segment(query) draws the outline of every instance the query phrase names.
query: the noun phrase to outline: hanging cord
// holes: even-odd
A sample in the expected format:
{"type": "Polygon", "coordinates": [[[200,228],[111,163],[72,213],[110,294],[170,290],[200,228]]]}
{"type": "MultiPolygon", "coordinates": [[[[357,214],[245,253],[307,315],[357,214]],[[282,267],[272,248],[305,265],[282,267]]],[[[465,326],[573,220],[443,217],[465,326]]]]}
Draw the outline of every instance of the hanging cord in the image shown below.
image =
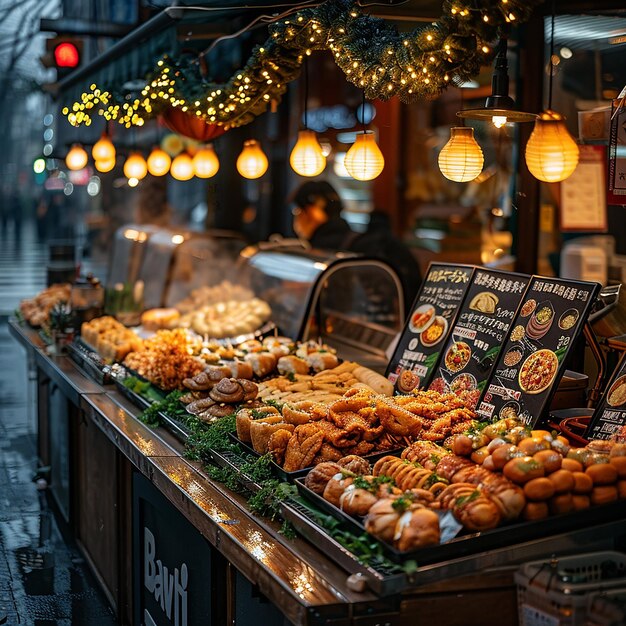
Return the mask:
{"type": "Polygon", "coordinates": [[[308,131],[308,113],[309,79],[309,72],[308,57],[309,56],[305,55],[304,62],[304,76],[305,80],[304,89],[304,129],[308,131]]]}
{"type": "Polygon", "coordinates": [[[366,134],[365,113],[366,99],[365,92],[363,89],[362,96],[361,117],[361,122],[362,130],[364,135],[366,134]]]}
{"type": "Polygon", "coordinates": [[[555,21],[555,13],[556,1],[552,0],[551,28],[550,49],[550,69],[549,73],[548,106],[548,110],[552,110],[552,100],[553,80],[554,66],[553,62],[554,50],[554,43],[555,21]]]}

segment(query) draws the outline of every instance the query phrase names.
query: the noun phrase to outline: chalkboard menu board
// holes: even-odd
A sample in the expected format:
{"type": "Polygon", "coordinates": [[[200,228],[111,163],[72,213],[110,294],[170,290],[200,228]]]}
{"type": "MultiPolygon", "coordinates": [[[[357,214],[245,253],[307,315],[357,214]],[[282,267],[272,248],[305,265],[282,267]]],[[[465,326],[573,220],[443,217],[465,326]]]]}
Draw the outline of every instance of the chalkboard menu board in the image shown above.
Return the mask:
{"type": "Polygon", "coordinates": [[[585,434],[585,439],[609,439],[615,435],[626,436],[626,359],[624,359],[618,367],[593,415],[589,426],[585,434]]]}
{"type": "Polygon", "coordinates": [[[398,393],[407,393],[417,388],[424,388],[429,382],[443,346],[454,323],[461,303],[467,291],[474,268],[469,266],[433,263],[429,267],[395,351],[387,369],[386,376],[393,382],[398,393]]]}
{"type": "Polygon", "coordinates": [[[563,374],[566,357],[583,325],[600,286],[596,283],[582,282],[534,276],[520,308],[511,325],[511,330],[497,361],[494,371],[477,410],[480,417],[492,419],[517,416],[527,424],[532,426],[536,423],[550,399],[553,390],[563,374]]]}
{"type": "Polygon", "coordinates": [[[436,372],[429,388],[444,393],[452,392],[464,401],[466,407],[471,409],[475,408],[490,375],[516,312],[530,281],[530,276],[508,273],[494,270],[476,269],[455,324],[442,351],[436,372]]]}

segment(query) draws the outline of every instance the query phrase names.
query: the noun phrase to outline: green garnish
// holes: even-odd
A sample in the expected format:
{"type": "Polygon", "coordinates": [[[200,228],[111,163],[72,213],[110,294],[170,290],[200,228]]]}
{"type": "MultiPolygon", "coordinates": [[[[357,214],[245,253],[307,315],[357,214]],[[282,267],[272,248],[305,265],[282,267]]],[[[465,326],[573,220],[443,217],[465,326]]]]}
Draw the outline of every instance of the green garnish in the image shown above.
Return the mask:
{"type": "Polygon", "coordinates": [[[479,490],[474,490],[472,493],[466,496],[462,496],[454,500],[454,506],[463,506],[470,503],[479,498],[481,494],[479,490]]]}

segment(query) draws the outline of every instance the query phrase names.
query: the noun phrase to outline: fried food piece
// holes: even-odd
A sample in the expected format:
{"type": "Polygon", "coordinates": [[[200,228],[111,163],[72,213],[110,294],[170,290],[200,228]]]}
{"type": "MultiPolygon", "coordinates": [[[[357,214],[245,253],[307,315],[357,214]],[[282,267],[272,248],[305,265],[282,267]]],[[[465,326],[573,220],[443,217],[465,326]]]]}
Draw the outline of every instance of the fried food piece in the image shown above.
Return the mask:
{"type": "Polygon", "coordinates": [[[368,475],[371,471],[370,463],[365,459],[357,455],[352,454],[344,457],[339,460],[338,463],[341,467],[358,475],[368,475]]]}
{"type": "Polygon", "coordinates": [[[321,448],[324,442],[324,435],[314,424],[304,424],[295,428],[294,435],[290,440],[285,455],[285,459],[283,467],[288,472],[296,471],[309,466],[321,448]]]}
{"type": "MultiPolygon", "coordinates": [[[[357,423],[352,423],[347,429],[339,428],[331,422],[321,420],[315,423],[314,427],[322,433],[323,438],[337,448],[347,448],[356,445],[362,438],[365,428],[357,423]]],[[[313,424],[308,424],[312,426],[313,424]]]]}
{"type": "Polygon", "coordinates": [[[255,420],[250,423],[250,436],[253,448],[258,453],[262,455],[266,454],[268,450],[267,448],[269,439],[274,432],[281,429],[293,431],[293,425],[285,424],[280,416],[270,417],[255,420]]]}
{"type": "Polygon", "coordinates": [[[327,484],[333,477],[341,472],[341,466],[337,463],[328,461],[320,463],[310,470],[305,478],[305,486],[321,496],[323,494],[327,484]]]}
{"type": "Polygon", "coordinates": [[[365,516],[371,507],[378,499],[376,495],[365,489],[361,488],[355,488],[354,484],[350,484],[343,492],[339,499],[339,508],[349,515],[358,516],[365,516]]]}
{"type": "Polygon", "coordinates": [[[440,541],[440,536],[439,517],[435,512],[418,504],[413,504],[410,509],[402,514],[396,524],[394,536],[395,544],[397,549],[403,551],[407,551],[431,545],[437,545],[440,541]]]}
{"type": "Polygon", "coordinates": [[[242,442],[251,443],[250,424],[256,419],[262,419],[263,416],[268,417],[274,416],[280,418],[276,421],[281,422],[279,411],[275,407],[269,406],[264,406],[254,409],[254,415],[252,412],[253,409],[247,407],[239,410],[236,415],[236,426],[237,436],[242,442]]]}
{"type": "Polygon", "coordinates": [[[276,463],[282,466],[284,460],[287,447],[288,444],[293,435],[292,431],[284,429],[279,429],[272,433],[268,441],[267,448],[276,463]]]}
{"type": "Polygon", "coordinates": [[[383,399],[377,400],[377,414],[385,430],[391,434],[403,437],[413,437],[417,438],[422,428],[422,420],[409,411],[396,404],[391,400],[383,399]]]}

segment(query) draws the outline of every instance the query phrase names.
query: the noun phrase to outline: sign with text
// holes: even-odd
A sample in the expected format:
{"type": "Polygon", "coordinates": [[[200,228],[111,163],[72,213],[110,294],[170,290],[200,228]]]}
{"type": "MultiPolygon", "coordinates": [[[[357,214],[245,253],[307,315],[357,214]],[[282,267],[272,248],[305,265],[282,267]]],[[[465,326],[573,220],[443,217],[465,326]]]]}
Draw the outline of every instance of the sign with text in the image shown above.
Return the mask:
{"type": "Polygon", "coordinates": [[[429,267],[385,375],[394,383],[397,393],[408,393],[414,389],[426,387],[430,380],[442,348],[456,319],[461,304],[469,286],[474,269],[472,266],[432,263],[429,267]]]}
{"type": "Polygon", "coordinates": [[[530,426],[534,426],[548,403],[555,387],[562,376],[567,355],[584,323],[600,285],[596,283],[533,276],[521,306],[511,325],[510,333],[498,357],[493,374],[485,390],[477,411],[480,417],[494,420],[517,416],[530,426]]]}
{"type": "Polygon", "coordinates": [[[476,268],[456,322],[441,354],[435,377],[430,384],[429,389],[445,393],[454,392],[470,410],[474,410],[490,375],[516,312],[530,281],[529,276],[498,271],[476,268]]]}
{"type": "Polygon", "coordinates": [[[147,479],[137,472],[133,472],[133,573],[134,623],[149,626],[192,626],[196,624],[211,625],[212,605],[211,547],[201,535],[147,479]]]}
{"type": "Polygon", "coordinates": [[[626,436],[626,358],[617,369],[593,415],[585,435],[585,439],[602,439],[607,440],[616,435],[622,437],[626,436]]]}

